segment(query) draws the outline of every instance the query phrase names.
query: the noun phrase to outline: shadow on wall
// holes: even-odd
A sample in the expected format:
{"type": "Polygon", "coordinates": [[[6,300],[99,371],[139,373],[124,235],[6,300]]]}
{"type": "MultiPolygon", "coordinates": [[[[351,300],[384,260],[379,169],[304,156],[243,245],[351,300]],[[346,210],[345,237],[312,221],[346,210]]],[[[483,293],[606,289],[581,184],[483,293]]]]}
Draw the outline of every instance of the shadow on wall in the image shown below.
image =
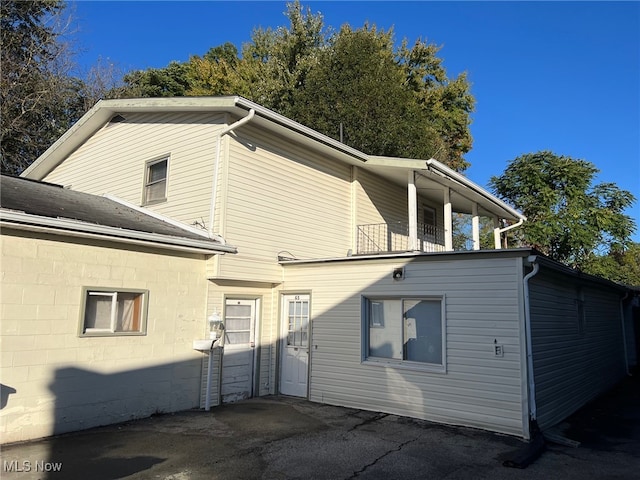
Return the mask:
{"type": "Polygon", "coordinates": [[[147,470],[167,459],[154,455],[153,440],[146,431],[126,431],[127,441],[123,441],[121,435],[126,435],[117,424],[158,414],[191,409],[199,407],[202,359],[196,357],[191,360],[108,374],[104,374],[80,368],[62,368],[57,370],[49,388],[55,395],[53,434],[58,436],[48,439],[48,465],[61,464],[63,468],[59,472],[49,471],[47,478],[90,478],[94,480],[121,478],[147,470]],[[58,435],[62,433],[81,430],[104,425],[111,425],[74,435],[58,435]],[[132,436],[140,436],[139,449],[131,452],[132,436]]]}
{"type": "Polygon", "coordinates": [[[7,405],[9,399],[9,395],[10,395],[17,392],[16,389],[7,385],[3,384],[0,383],[0,409],[4,409],[7,405]]]}

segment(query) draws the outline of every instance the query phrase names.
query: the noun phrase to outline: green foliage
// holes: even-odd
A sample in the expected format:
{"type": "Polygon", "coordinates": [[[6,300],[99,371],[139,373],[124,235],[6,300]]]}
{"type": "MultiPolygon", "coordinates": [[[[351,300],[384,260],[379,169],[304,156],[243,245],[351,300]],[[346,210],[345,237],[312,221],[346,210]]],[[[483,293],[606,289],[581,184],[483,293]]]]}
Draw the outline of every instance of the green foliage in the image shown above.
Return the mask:
{"type": "Polygon", "coordinates": [[[620,283],[631,286],[636,286],[640,287],[640,243],[633,243],[627,249],[616,248],[606,255],[591,255],[587,257],[583,266],[583,270],[587,273],[605,278],[620,283]]]}
{"type": "Polygon", "coordinates": [[[511,162],[501,177],[491,177],[490,183],[495,193],[521,211],[528,217],[520,231],[520,235],[517,239],[520,243],[534,247],[554,259],[577,268],[583,268],[587,259],[597,251],[609,252],[628,245],[636,226],[632,218],[624,214],[625,209],[631,206],[635,200],[632,194],[611,183],[592,184],[598,171],[590,162],[556,155],[546,150],[537,153],[522,155],[511,162]]]}
{"type": "Polygon", "coordinates": [[[60,23],[64,5],[60,0],[6,1],[0,2],[0,34],[1,42],[0,61],[2,73],[0,77],[0,109],[1,127],[0,140],[1,168],[3,173],[18,174],[43,152],[85,112],[81,93],[83,86],[82,82],[68,75],[69,65],[68,46],[61,41],[62,28],[60,23]]]}
{"type": "Polygon", "coordinates": [[[288,28],[253,30],[251,42],[244,44],[241,54],[229,43],[210,49],[204,56],[193,56],[185,64],[172,64],[165,69],[135,72],[124,78],[128,87],[115,95],[122,96],[226,95],[241,95],[339,140],[342,130],[344,142],[369,154],[421,158],[437,158],[459,172],[469,166],[463,156],[471,149],[470,118],[475,102],[464,74],[452,80],[448,79],[436,46],[417,40],[410,49],[406,40],[396,49],[392,30],[387,32],[368,25],[355,30],[346,24],[337,32],[325,28],[321,14],[313,14],[296,1],[287,5],[288,28]]]}
{"type": "Polygon", "coordinates": [[[131,97],[162,97],[185,96],[190,84],[188,78],[188,66],[177,62],[171,62],[168,66],[162,69],[149,69],[145,71],[134,71],[124,76],[124,80],[129,86],[117,95],[112,93],[112,96],[119,96],[120,98],[131,97]]]}

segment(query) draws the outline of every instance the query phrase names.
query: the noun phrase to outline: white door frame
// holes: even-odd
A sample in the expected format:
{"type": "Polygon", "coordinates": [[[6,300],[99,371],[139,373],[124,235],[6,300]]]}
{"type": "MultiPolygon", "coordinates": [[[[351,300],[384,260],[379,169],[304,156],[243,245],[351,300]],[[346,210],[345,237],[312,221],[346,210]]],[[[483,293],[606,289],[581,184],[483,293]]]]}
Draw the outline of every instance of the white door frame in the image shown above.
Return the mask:
{"type": "MultiPolygon", "coordinates": [[[[282,292],[280,299],[280,338],[278,350],[279,360],[279,367],[277,372],[278,378],[278,392],[285,395],[290,395],[308,398],[309,394],[309,383],[311,360],[311,292],[282,292]],[[306,362],[304,370],[305,380],[305,386],[303,393],[300,389],[294,393],[283,390],[283,373],[286,366],[288,347],[307,357],[302,359],[306,362]],[[306,333],[306,345],[295,345],[291,347],[288,346],[289,333],[288,308],[288,301],[295,301],[299,300],[306,303],[307,308],[306,315],[306,332],[299,332],[302,336],[306,333]]],[[[298,344],[301,340],[301,337],[295,337],[293,341],[298,344]]]]}

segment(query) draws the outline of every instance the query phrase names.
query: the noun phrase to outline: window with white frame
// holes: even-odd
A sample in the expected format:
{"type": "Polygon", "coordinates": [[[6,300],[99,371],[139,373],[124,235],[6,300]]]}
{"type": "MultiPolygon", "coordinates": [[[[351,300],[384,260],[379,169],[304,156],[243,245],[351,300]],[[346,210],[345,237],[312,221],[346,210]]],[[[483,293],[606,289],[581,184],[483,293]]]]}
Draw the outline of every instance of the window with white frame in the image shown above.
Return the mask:
{"type": "Polygon", "coordinates": [[[363,298],[363,319],[366,341],[364,355],[365,360],[389,363],[402,363],[431,366],[439,370],[445,369],[445,332],[444,297],[409,298],[363,298]]]}
{"type": "Polygon", "coordinates": [[[103,335],[137,335],[146,334],[146,326],[148,291],[138,290],[122,290],[91,288],[85,288],[83,295],[83,304],[80,333],[81,336],[103,335]]]}
{"type": "Polygon", "coordinates": [[[168,162],[168,157],[147,162],[145,172],[145,181],[143,199],[144,204],[150,204],[165,201],[167,196],[167,184],[168,162]]]}

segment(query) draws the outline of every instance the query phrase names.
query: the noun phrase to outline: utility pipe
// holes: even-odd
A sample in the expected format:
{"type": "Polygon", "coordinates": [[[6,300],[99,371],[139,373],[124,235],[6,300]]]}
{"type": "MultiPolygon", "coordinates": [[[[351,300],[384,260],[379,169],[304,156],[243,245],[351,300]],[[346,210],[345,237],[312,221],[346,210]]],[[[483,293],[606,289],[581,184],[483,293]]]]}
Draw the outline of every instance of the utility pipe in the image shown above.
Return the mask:
{"type": "Polygon", "coordinates": [[[255,109],[249,109],[249,114],[236,122],[222,129],[217,135],[216,156],[214,170],[214,174],[211,197],[209,228],[208,230],[210,235],[214,235],[214,226],[216,203],[217,189],[219,174],[220,153],[221,147],[221,137],[250,121],[255,115],[255,109]]]}
{"type": "Polygon", "coordinates": [[[535,276],[539,271],[539,265],[536,256],[531,256],[527,259],[533,264],[533,270],[525,276],[523,280],[524,296],[525,320],[525,328],[527,355],[528,384],[529,390],[529,414],[531,420],[536,420],[537,416],[537,411],[535,395],[535,384],[533,362],[531,332],[531,318],[530,307],[529,284],[529,280],[535,276]]]}

